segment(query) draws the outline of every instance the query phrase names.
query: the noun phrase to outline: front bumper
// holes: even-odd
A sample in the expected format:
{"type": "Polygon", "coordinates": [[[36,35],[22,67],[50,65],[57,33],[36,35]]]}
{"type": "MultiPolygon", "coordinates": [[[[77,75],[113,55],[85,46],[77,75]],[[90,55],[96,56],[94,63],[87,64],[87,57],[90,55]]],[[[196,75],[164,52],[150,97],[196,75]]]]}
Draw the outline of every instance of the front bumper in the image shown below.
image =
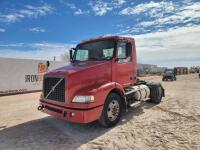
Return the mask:
{"type": "Polygon", "coordinates": [[[174,77],[172,76],[163,76],[163,78],[172,79],[174,77]]]}
{"type": "Polygon", "coordinates": [[[99,119],[101,115],[101,113],[103,109],[103,105],[98,106],[91,108],[82,109],[74,108],[69,108],[52,104],[50,103],[44,102],[40,102],[40,106],[39,107],[38,105],[38,109],[43,112],[61,119],[66,121],[78,123],[88,123],[99,119]],[[39,108],[40,107],[40,110],[39,108]]]}

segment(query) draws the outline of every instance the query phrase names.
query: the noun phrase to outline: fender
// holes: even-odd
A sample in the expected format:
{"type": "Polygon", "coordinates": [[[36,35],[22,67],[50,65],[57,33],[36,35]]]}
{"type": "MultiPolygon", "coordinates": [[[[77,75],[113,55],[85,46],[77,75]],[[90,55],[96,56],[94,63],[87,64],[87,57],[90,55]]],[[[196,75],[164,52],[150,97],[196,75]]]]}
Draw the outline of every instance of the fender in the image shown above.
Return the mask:
{"type": "Polygon", "coordinates": [[[101,101],[103,105],[105,101],[107,96],[108,96],[108,94],[114,90],[118,90],[116,91],[120,92],[120,94],[124,95],[125,93],[124,89],[123,88],[119,83],[114,82],[111,82],[104,84],[99,87],[96,94],[98,97],[101,97],[101,101]]]}
{"type": "MultiPolygon", "coordinates": [[[[108,82],[106,83],[101,85],[94,89],[95,88],[91,89],[88,89],[77,93],[76,95],[93,95],[95,98],[95,102],[93,103],[88,104],[87,107],[94,107],[102,105],[104,105],[106,98],[110,92],[112,92],[114,90],[118,92],[122,95],[126,94],[125,93],[124,89],[123,88],[119,83],[113,82],[108,82]]],[[[86,104],[81,104],[84,105],[86,104]]]]}

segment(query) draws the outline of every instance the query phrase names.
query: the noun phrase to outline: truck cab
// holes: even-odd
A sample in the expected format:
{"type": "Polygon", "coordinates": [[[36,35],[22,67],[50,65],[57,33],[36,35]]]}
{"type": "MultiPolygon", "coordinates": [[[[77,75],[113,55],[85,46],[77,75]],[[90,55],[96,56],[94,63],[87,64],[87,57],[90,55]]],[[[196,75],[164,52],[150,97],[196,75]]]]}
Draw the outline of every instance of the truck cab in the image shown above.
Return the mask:
{"type": "Polygon", "coordinates": [[[109,37],[100,37],[81,42],[74,48],[70,50],[70,63],[65,66],[49,72],[44,75],[43,90],[40,100],[40,104],[38,110],[70,122],[83,123],[87,123],[98,120],[102,126],[107,127],[114,126],[120,119],[123,108],[127,109],[128,104],[130,106],[137,102],[148,99],[155,103],[159,103],[164,95],[164,90],[160,83],[148,83],[144,81],[139,81],[137,78],[136,49],[134,39],[129,37],[111,36],[109,37]]]}
{"type": "Polygon", "coordinates": [[[173,69],[165,69],[163,76],[162,81],[166,81],[171,80],[172,81],[176,81],[177,77],[176,79],[176,73],[177,75],[176,71],[177,72],[175,68],[173,69]]]}

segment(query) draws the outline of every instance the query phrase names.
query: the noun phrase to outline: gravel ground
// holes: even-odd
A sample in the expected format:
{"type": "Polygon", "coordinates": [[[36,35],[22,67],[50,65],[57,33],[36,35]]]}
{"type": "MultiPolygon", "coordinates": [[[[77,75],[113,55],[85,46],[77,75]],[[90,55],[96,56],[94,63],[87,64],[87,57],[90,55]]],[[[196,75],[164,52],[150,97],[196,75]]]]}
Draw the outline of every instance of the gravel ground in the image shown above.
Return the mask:
{"type": "MultiPolygon", "coordinates": [[[[122,121],[115,127],[107,129],[101,127],[95,122],[87,125],[83,125],[66,122],[37,111],[38,101],[40,93],[35,93],[11,96],[0,97],[0,150],[8,149],[25,150],[33,149],[40,150],[64,150],[79,149],[83,150],[94,149],[108,149],[112,150],[119,149],[128,149],[143,150],[156,149],[160,150],[165,149],[171,149],[186,150],[195,149],[200,150],[200,80],[196,74],[191,75],[179,76],[177,82],[163,82],[163,85],[166,91],[166,96],[158,106],[147,102],[142,104],[136,108],[130,108],[127,113],[123,113],[122,121]]],[[[142,78],[148,80],[161,81],[161,77],[155,76],[142,78]]]]}

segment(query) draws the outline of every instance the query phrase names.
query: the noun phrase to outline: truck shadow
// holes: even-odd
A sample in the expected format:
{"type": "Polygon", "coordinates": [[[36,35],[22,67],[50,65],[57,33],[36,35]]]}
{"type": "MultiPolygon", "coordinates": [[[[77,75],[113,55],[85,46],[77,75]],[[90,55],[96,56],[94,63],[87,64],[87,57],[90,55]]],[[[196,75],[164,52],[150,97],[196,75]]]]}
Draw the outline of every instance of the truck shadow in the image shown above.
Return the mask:
{"type": "MultiPolygon", "coordinates": [[[[40,119],[31,121],[8,128],[3,128],[0,132],[0,149],[22,149],[26,150],[31,149],[47,150],[60,149],[65,149],[69,150],[71,149],[75,149],[93,140],[107,132],[113,128],[103,128],[96,122],[85,125],[78,124],[74,123],[69,123],[50,116],[40,119]]],[[[131,119],[144,113],[144,109],[149,109],[156,105],[147,102],[142,104],[135,109],[131,108],[128,109],[128,113],[124,113],[121,121],[116,128],[122,125],[131,119]]]]}

